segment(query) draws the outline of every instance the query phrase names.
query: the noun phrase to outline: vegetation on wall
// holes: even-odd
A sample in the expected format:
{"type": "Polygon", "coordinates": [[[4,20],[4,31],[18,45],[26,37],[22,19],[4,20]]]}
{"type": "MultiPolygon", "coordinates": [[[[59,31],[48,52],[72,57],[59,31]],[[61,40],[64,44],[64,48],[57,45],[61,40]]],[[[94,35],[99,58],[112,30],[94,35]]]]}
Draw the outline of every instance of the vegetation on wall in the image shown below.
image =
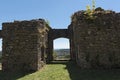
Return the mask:
{"type": "Polygon", "coordinates": [[[85,14],[87,19],[94,19],[95,17],[94,18],[93,14],[95,10],[95,0],[92,0],[92,7],[89,5],[86,6],[86,10],[84,14],[85,14]]]}
{"type": "Polygon", "coordinates": [[[49,20],[45,20],[45,22],[49,25],[50,25],[50,21],[49,20]]]}
{"type": "MultiPolygon", "coordinates": [[[[92,5],[88,5],[86,6],[86,10],[84,10],[80,11],[81,15],[82,17],[83,15],[83,19],[87,19],[86,20],[91,22],[93,20],[96,18],[94,15],[96,8],[95,4],[96,6],[95,1],[96,0],[92,0],[92,5]]],[[[77,18],[74,13],[71,17],[71,19],[74,23],[77,19],[77,18]]]]}
{"type": "Polygon", "coordinates": [[[50,28],[50,21],[49,20],[45,20],[46,26],[49,30],[50,28]]]}

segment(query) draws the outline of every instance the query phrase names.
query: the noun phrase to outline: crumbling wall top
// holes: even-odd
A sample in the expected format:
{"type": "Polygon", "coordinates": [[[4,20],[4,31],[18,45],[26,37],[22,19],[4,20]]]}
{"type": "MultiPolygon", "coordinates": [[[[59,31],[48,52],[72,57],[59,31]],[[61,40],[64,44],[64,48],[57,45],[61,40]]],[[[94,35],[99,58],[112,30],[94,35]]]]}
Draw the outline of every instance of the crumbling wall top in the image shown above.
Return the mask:
{"type": "Polygon", "coordinates": [[[92,24],[93,23],[105,21],[105,22],[110,21],[111,21],[112,18],[112,21],[116,21],[116,20],[120,19],[120,13],[116,13],[115,11],[109,10],[105,10],[99,7],[97,8],[96,8],[92,14],[88,12],[88,13],[87,15],[87,10],[82,10],[74,13],[71,18],[72,22],[73,23],[77,21],[81,22],[79,21],[81,21],[85,23],[91,23],[92,24]]]}

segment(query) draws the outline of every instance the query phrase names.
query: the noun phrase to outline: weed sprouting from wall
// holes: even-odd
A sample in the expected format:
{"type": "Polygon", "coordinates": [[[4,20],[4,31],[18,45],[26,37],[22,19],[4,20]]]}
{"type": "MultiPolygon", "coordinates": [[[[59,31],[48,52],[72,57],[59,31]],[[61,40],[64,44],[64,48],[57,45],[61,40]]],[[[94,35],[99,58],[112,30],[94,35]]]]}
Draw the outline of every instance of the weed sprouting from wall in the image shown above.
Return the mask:
{"type": "Polygon", "coordinates": [[[84,14],[86,15],[86,19],[94,19],[95,17],[94,18],[93,14],[95,10],[95,0],[92,0],[92,7],[89,5],[86,6],[86,10],[84,14]]]}

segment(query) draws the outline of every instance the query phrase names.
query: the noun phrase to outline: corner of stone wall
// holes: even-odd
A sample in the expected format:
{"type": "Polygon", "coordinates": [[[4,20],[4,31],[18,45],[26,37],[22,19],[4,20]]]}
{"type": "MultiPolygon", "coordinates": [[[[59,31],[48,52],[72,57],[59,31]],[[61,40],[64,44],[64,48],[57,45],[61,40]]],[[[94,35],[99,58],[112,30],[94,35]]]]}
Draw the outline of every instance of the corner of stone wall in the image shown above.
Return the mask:
{"type": "Polygon", "coordinates": [[[85,11],[79,11],[75,13],[74,14],[72,17],[71,27],[73,28],[73,37],[74,45],[73,50],[74,48],[74,52],[76,55],[76,61],[80,67],[84,69],[85,68],[120,68],[120,33],[120,13],[115,13],[114,11],[99,9],[101,8],[97,8],[93,14],[93,18],[88,18],[89,16],[85,14],[85,11]]]}
{"type": "Polygon", "coordinates": [[[2,26],[2,30],[4,34],[3,35],[3,42],[2,46],[3,50],[2,66],[2,70],[5,71],[36,71],[43,67],[46,61],[45,55],[46,55],[47,50],[48,36],[48,32],[50,28],[49,26],[46,26],[46,24],[45,20],[41,19],[37,19],[39,20],[22,21],[16,21],[9,23],[3,23],[2,26]]]}

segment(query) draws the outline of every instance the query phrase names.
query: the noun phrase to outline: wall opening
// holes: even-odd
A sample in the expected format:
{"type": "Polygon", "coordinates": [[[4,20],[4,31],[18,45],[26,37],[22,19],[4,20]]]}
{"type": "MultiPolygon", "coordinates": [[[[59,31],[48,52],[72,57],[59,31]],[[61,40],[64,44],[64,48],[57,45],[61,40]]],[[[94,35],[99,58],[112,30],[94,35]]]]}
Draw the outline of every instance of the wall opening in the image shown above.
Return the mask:
{"type": "Polygon", "coordinates": [[[53,59],[56,60],[70,60],[70,46],[69,39],[65,38],[57,38],[59,39],[55,39],[53,43],[53,59]]]}

